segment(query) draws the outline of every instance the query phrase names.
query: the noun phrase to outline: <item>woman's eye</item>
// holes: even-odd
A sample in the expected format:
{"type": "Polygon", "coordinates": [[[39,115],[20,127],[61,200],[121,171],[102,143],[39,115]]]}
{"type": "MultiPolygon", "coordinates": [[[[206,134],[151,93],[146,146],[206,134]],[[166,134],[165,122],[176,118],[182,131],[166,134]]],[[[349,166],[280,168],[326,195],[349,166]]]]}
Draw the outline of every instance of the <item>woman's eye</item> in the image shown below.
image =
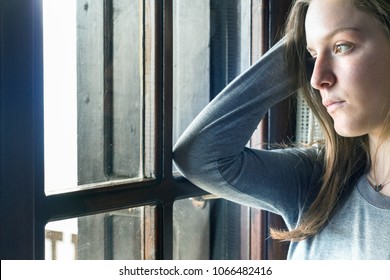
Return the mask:
{"type": "Polygon", "coordinates": [[[352,46],[348,44],[337,44],[334,49],[335,54],[343,54],[351,50],[352,48],[352,46]]]}

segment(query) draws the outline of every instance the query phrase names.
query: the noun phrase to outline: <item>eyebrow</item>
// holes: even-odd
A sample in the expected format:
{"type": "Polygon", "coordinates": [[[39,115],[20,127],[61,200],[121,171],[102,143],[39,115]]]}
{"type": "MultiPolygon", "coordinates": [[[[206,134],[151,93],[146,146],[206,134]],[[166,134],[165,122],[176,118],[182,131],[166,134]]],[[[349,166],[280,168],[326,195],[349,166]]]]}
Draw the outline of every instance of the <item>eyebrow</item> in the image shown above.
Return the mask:
{"type": "Polygon", "coordinates": [[[335,36],[336,34],[349,31],[358,32],[360,32],[360,29],[355,27],[343,27],[336,29],[327,35],[326,38],[331,38],[335,36]]]}

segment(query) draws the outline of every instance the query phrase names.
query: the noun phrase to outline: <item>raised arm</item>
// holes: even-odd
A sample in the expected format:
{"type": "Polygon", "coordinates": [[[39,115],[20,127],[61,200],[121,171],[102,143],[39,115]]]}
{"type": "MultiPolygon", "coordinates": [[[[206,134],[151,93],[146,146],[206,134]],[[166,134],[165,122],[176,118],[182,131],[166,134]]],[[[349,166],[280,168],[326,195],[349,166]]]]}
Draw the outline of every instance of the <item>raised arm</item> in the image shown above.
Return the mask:
{"type": "Polygon", "coordinates": [[[174,148],[174,161],[180,172],[189,180],[196,185],[210,192],[236,202],[269,210],[281,214],[286,211],[297,211],[297,203],[304,198],[300,192],[301,185],[307,185],[311,178],[313,171],[312,157],[315,157],[314,153],[300,150],[268,151],[263,151],[246,148],[247,143],[261,120],[271,106],[288,97],[294,90],[291,86],[291,80],[287,74],[284,49],[284,40],[277,44],[247,71],[230,83],[195,119],[180,138],[174,148]],[[296,196],[295,201],[290,203],[290,195],[296,196]]]}

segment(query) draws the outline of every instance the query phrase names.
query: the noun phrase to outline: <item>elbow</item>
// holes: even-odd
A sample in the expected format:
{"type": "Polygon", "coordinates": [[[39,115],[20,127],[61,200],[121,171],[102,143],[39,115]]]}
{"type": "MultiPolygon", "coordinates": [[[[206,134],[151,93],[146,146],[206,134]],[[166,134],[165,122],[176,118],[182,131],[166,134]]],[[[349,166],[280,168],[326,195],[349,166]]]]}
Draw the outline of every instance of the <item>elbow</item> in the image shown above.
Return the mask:
{"type": "Polygon", "coordinates": [[[205,175],[212,164],[212,160],[209,153],[204,153],[204,145],[203,145],[193,137],[181,137],[177,143],[174,147],[173,152],[173,162],[176,167],[183,177],[195,184],[199,182],[205,175]]]}
{"type": "Polygon", "coordinates": [[[178,140],[180,141],[174,146],[173,153],[173,162],[175,166],[182,176],[188,179],[191,177],[191,173],[196,165],[192,162],[193,158],[190,155],[191,148],[182,141],[178,140]]]}

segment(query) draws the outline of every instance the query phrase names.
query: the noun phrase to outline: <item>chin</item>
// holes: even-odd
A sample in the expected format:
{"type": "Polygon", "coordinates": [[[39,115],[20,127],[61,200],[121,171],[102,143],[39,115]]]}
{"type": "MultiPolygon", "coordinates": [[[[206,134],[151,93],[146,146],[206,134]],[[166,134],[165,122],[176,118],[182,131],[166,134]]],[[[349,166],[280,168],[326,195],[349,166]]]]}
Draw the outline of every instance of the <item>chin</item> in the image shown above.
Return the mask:
{"type": "Polygon", "coordinates": [[[363,128],[367,127],[361,122],[357,120],[352,122],[351,117],[347,116],[338,116],[337,118],[333,118],[333,123],[335,131],[337,134],[343,137],[359,137],[364,135],[367,134],[367,130],[363,128]]]}
{"type": "Polygon", "coordinates": [[[358,131],[345,128],[339,128],[336,126],[335,125],[335,130],[338,135],[344,137],[348,138],[355,137],[359,137],[364,135],[364,133],[358,132],[358,131]]]}

